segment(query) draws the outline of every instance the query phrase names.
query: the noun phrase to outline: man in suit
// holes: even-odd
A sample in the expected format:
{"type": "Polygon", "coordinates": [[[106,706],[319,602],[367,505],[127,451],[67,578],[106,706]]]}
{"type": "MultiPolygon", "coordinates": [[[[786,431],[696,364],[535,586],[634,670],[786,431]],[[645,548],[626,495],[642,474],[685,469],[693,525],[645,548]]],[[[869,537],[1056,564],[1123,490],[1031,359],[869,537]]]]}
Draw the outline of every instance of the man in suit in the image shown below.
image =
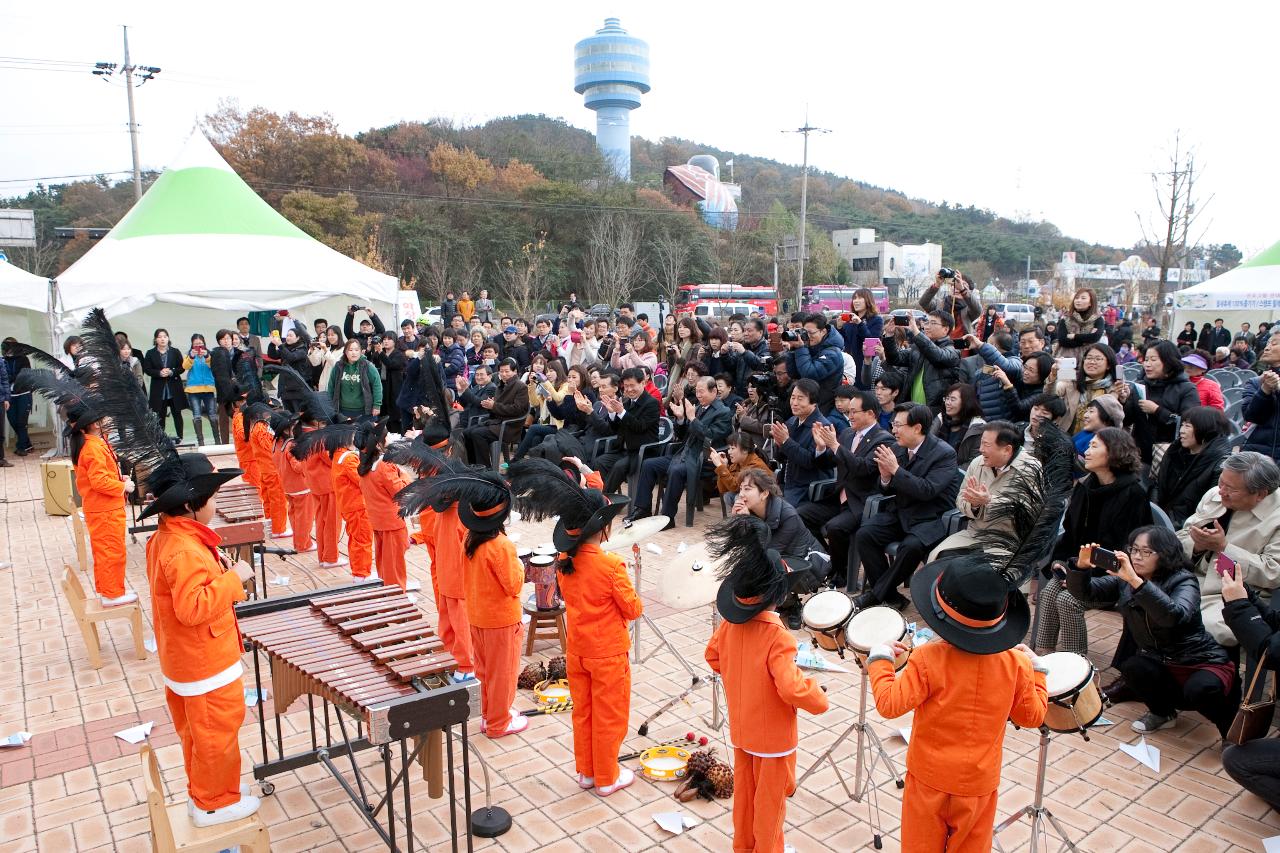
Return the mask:
{"type": "Polygon", "coordinates": [[[896,448],[886,445],[875,448],[873,455],[878,468],[877,491],[895,497],[891,508],[878,513],[860,527],[854,539],[858,555],[865,570],[869,590],[856,598],[853,603],[860,609],[884,603],[901,610],[909,601],[896,591],[946,533],[940,517],[953,506],[957,490],[957,458],[954,450],[944,442],[927,434],[934,417],[929,407],[922,404],[904,403],[896,408],[893,418],[893,432],[898,444],[896,448]],[[886,545],[900,543],[891,565],[885,551],[886,545]]]}
{"type": "Polygon", "coordinates": [[[791,417],[785,423],[775,422],[770,427],[778,458],[785,462],[783,486],[784,499],[798,509],[808,499],[809,484],[824,477],[825,470],[817,464],[817,452],[814,441],[814,424],[828,425],[828,421],[818,409],[820,390],[816,380],[804,378],[792,383],[790,398],[791,417]]]}
{"type": "Polygon", "coordinates": [[[484,408],[483,402],[493,398],[497,392],[497,386],[493,381],[492,370],[488,365],[477,365],[473,373],[473,383],[468,383],[466,377],[460,375],[455,378],[455,387],[458,393],[457,402],[464,407],[459,418],[459,426],[464,429],[470,426],[472,418],[490,415],[489,411],[484,408]]]}
{"type": "MultiPolygon", "coordinates": [[[[512,359],[504,359],[498,367],[499,386],[494,397],[480,402],[480,406],[491,416],[489,422],[464,429],[471,464],[488,465],[490,461],[492,444],[500,438],[499,432],[502,427],[502,422],[522,417],[528,413],[529,403],[527,387],[517,379],[517,364],[512,359]]],[[[521,427],[513,425],[502,438],[508,441],[518,440],[521,427]]]]}
{"type": "Polygon", "coordinates": [[[799,509],[800,515],[811,531],[816,531],[827,542],[832,561],[831,573],[832,583],[837,587],[845,586],[853,538],[861,524],[866,496],[876,490],[880,470],[874,458],[875,447],[894,444],[892,435],[880,427],[878,421],[879,403],[871,392],[855,388],[848,411],[850,427],[837,435],[833,426],[819,427],[814,439],[820,449],[817,464],[827,470],[835,468],[838,493],[826,502],[805,502],[799,509]]]}
{"type": "Polygon", "coordinates": [[[612,371],[597,372],[594,390],[598,396],[594,401],[581,389],[576,389],[574,397],[576,407],[587,415],[587,425],[581,437],[587,455],[584,461],[594,461],[598,441],[614,436],[605,400],[616,399],[620,393],[620,376],[612,371]]]}
{"type": "Polygon", "coordinates": [[[595,459],[595,468],[602,473],[605,493],[617,493],[630,471],[637,466],[640,446],[658,441],[659,403],[645,391],[646,376],[643,369],[632,367],[622,372],[622,397],[602,398],[611,431],[621,439],[620,449],[602,454],[595,459]]]}
{"type": "Polygon", "coordinates": [[[645,460],[641,466],[629,517],[633,519],[650,516],[651,496],[658,479],[665,474],[668,479],[660,514],[671,518],[666,530],[675,527],[674,519],[681,497],[691,477],[700,477],[707,448],[725,443],[732,428],[732,412],[719,400],[715,380],[710,377],[700,377],[693,386],[697,403],[687,398],[678,403],[673,399],[668,405],[675,429],[676,450],[671,454],[645,460]]]}

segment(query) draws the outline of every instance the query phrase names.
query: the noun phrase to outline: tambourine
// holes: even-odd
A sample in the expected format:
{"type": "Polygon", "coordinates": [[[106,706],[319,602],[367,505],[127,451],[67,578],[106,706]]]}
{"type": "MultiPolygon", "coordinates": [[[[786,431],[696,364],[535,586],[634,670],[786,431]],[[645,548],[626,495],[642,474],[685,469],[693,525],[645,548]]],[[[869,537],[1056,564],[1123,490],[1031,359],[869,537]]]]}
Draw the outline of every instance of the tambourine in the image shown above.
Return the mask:
{"type": "Polygon", "coordinates": [[[562,679],[558,680],[545,680],[536,684],[533,691],[535,700],[539,705],[556,705],[571,701],[571,694],[567,680],[562,679]]]}
{"type": "Polygon", "coordinates": [[[675,781],[686,776],[690,752],[683,748],[672,746],[655,746],[644,750],[640,755],[641,770],[647,778],[656,781],[675,781]]]}

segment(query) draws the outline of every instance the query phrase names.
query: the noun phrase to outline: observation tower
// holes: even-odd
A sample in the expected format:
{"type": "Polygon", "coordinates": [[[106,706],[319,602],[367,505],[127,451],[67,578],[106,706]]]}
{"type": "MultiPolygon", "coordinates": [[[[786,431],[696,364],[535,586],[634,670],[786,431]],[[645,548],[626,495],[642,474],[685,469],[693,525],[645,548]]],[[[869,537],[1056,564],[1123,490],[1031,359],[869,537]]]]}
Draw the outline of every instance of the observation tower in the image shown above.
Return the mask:
{"type": "Polygon", "coordinates": [[[584,96],[584,105],[597,113],[597,144],[621,179],[630,180],[631,149],[629,123],[630,111],[641,106],[641,95],[649,93],[649,51],[647,43],[630,35],[621,26],[618,18],[609,17],[595,35],[579,41],[575,46],[575,91],[584,96]]]}

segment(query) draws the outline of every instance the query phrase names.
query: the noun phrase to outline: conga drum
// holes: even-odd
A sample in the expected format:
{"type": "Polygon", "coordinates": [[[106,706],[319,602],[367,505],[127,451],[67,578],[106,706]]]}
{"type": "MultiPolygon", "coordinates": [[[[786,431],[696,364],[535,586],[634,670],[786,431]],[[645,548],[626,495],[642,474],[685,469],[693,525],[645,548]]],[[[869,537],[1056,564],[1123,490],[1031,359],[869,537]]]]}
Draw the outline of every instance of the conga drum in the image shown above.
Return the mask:
{"type": "Polygon", "coordinates": [[[815,594],[806,601],[802,609],[802,621],[819,647],[829,651],[835,651],[843,655],[843,651],[846,646],[846,625],[849,621],[853,609],[851,600],[846,594],[838,590],[826,590],[815,594]]]}
{"type": "Polygon", "coordinates": [[[871,649],[878,645],[899,642],[908,647],[895,657],[894,666],[899,671],[907,664],[913,645],[913,635],[901,614],[893,608],[885,606],[873,606],[860,611],[850,619],[845,629],[848,646],[859,666],[865,666],[871,649]]]}
{"type": "Polygon", "coordinates": [[[524,582],[528,583],[532,581],[530,569],[530,559],[533,555],[533,548],[526,546],[517,549],[517,556],[524,568],[524,582]]]}
{"type": "Polygon", "coordinates": [[[1044,725],[1052,731],[1060,733],[1081,733],[1101,717],[1103,709],[1103,702],[1094,678],[1095,669],[1089,660],[1078,654],[1067,652],[1057,652],[1039,657],[1040,662],[1047,669],[1046,682],[1049,703],[1044,725]]]}
{"type": "Polygon", "coordinates": [[[536,607],[540,610],[557,610],[558,604],[556,566],[557,558],[553,555],[535,553],[530,559],[529,573],[535,588],[535,597],[536,607]]]}

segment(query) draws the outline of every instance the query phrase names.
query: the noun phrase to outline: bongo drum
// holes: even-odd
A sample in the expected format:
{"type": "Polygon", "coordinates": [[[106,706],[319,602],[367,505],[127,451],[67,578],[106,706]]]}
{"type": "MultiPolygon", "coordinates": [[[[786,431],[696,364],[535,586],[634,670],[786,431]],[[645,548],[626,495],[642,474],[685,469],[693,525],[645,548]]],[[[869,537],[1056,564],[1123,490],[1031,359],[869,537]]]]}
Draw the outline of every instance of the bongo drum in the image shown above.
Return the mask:
{"type": "Polygon", "coordinates": [[[540,610],[555,610],[558,605],[556,567],[556,559],[555,555],[535,553],[530,559],[529,568],[530,579],[534,582],[536,607],[540,610]]]}
{"type": "Polygon", "coordinates": [[[899,671],[906,665],[913,647],[913,636],[901,614],[893,608],[885,606],[873,606],[860,611],[849,621],[846,628],[847,642],[854,658],[861,666],[865,666],[871,649],[878,645],[899,642],[907,647],[903,652],[895,657],[894,666],[899,671]]]}
{"type": "Polygon", "coordinates": [[[533,548],[526,546],[517,549],[517,556],[524,568],[524,582],[528,583],[532,581],[530,570],[530,563],[529,561],[533,554],[533,548]]]}
{"type": "Polygon", "coordinates": [[[1060,733],[1072,733],[1081,732],[1099,719],[1103,710],[1102,698],[1094,679],[1095,669],[1091,662],[1083,656],[1068,652],[1057,652],[1039,657],[1040,662],[1047,669],[1046,682],[1049,704],[1043,725],[1052,731],[1060,733]]]}
{"type": "Polygon", "coordinates": [[[843,653],[846,644],[846,626],[852,613],[852,603],[846,594],[838,590],[825,590],[810,597],[802,607],[802,622],[809,630],[815,642],[823,649],[843,653]]]}

